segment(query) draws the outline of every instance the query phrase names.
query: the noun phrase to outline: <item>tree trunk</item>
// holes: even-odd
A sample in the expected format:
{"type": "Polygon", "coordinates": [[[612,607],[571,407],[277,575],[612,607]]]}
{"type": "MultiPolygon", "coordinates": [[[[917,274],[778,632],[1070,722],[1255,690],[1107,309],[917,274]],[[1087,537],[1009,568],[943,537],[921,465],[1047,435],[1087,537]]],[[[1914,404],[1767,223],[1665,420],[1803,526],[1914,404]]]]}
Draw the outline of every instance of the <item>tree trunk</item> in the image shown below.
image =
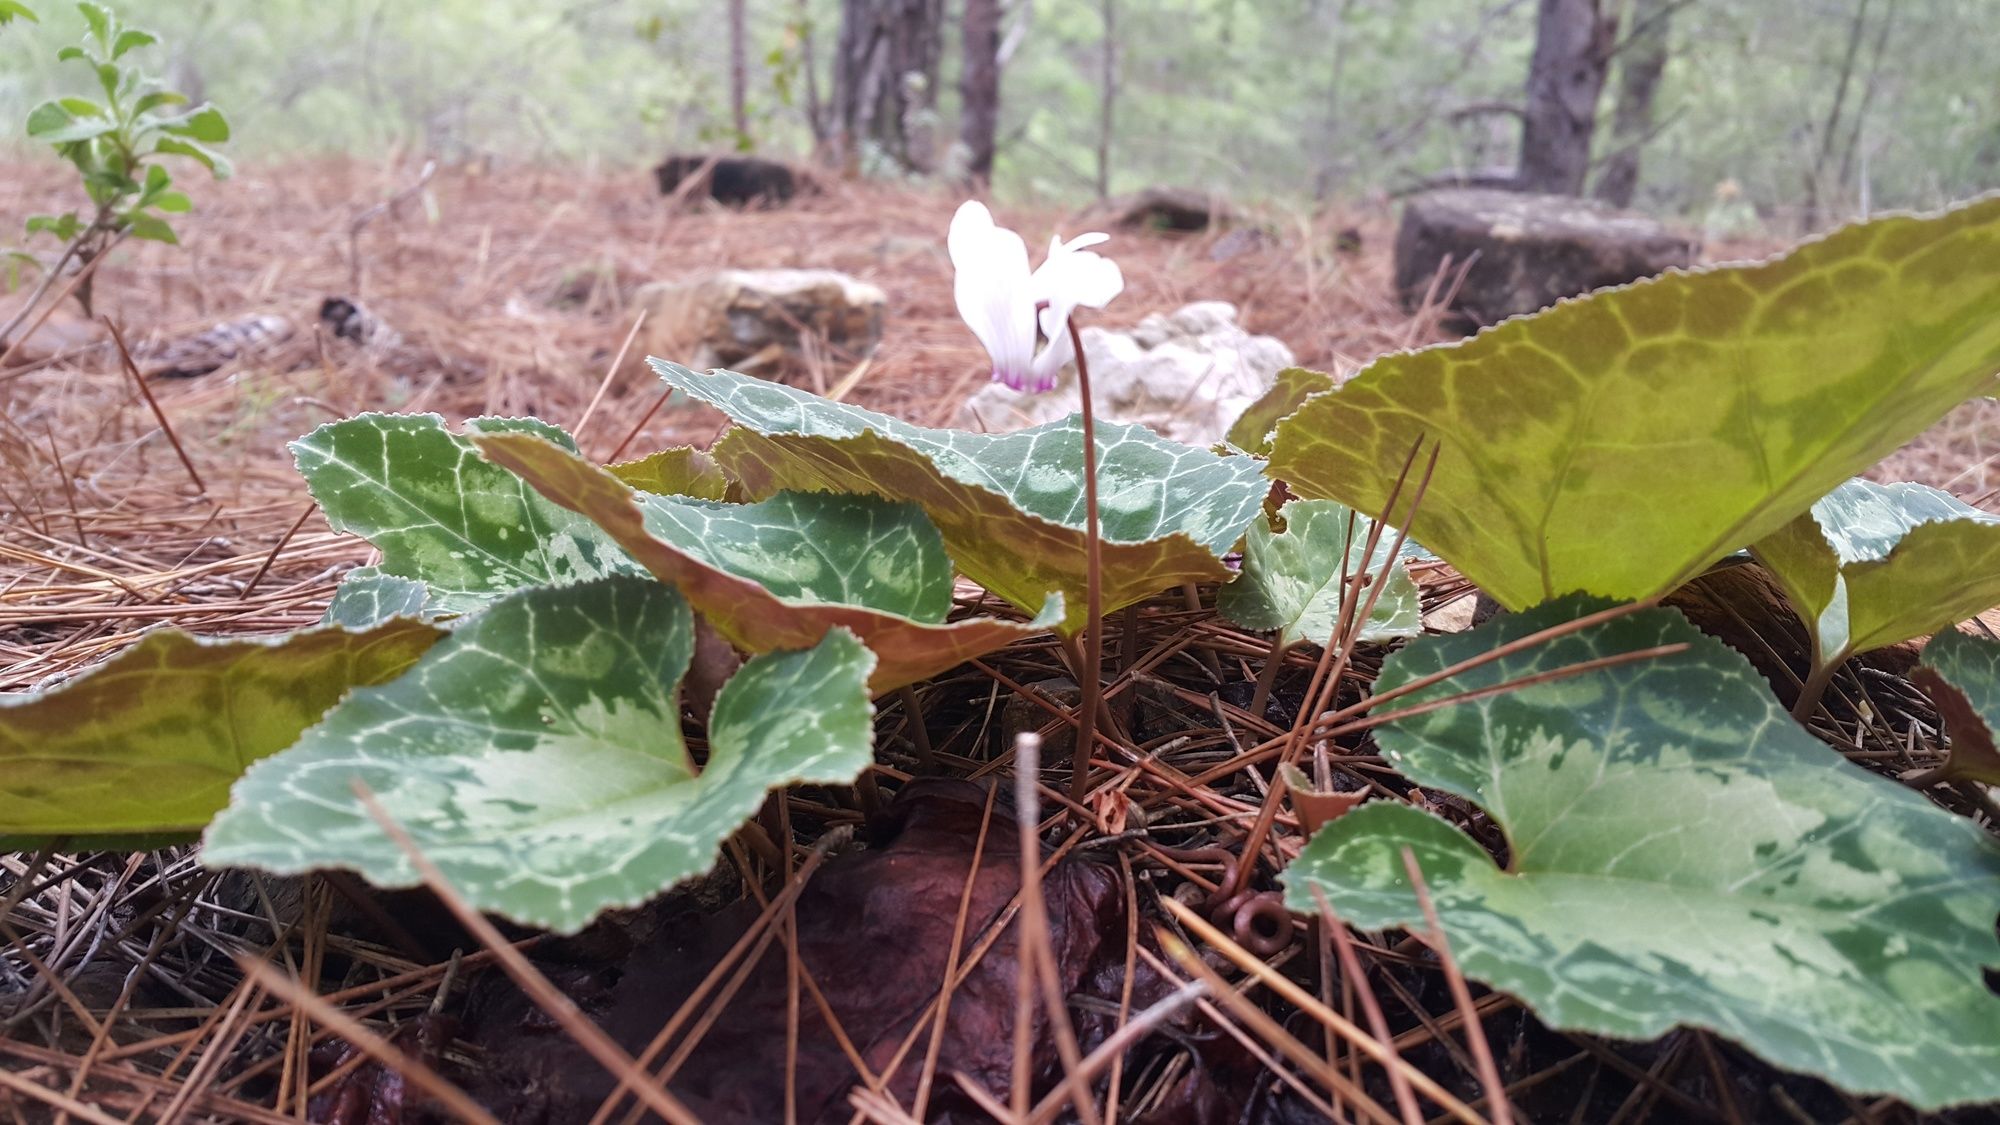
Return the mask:
{"type": "Polygon", "coordinates": [[[1316,164],[1314,176],[1314,195],[1316,200],[1324,200],[1333,195],[1344,159],[1341,155],[1343,144],[1341,115],[1343,107],[1341,103],[1345,65],[1347,61],[1346,36],[1348,18],[1356,0],[1341,0],[1324,37],[1326,55],[1330,61],[1330,73],[1323,110],[1325,122],[1319,142],[1324,156],[1316,164]]]}
{"type": "Polygon", "coordinates": [[[1877,89],[1886,46],[1896,14],[1895,0],[1889,0],[1872,47],[1872,59],[1865,82],[1862,97],[1854,115],[1840,163],[1838,182],[1844,185],[1852,184],[1860,203],[1855,217],[1866,220],[1870,212],[1866,179],[1866,160],[1864,154],[1861,180],[1854,179],[1856,153],[1860,147],[1862,130],[1867,118],[1877,89]]]}
{"type": "Polygon", "coordinates": [[[1598,103],[1608,68],[1616,20],[1603,11],[1601,0],[1540,0],[1535,47],[1530,62],[1517,182],[1522,191],[1579,195],[1585,184],[1598,103]]]}
{"type": "Polygon", "coordinates": [[[814,140],[815,158],[823,157],[830,131],[825,107],[822,102],[818,74],[818,57],[809,0],[796,0],[792,27],[798,40],[804,81],[805,99],[804,113],[814,140]]]}
{"type": "Polygon", "coordinates": [[[851,167],[874,163],[876,158],[901,172],[929,172],[933,156],[931,139],[941,47],[942,0],[843,0],[841,29],[835,59],[834,124],[844,161],[851,167]],[[871,159],[863,160],[863,147],[872,147],[871,159]]]}
{"type": "Polygon", "coordinates": [[[960,139],[967,152],[967,176],[977,186],[990,182],[995,153],[999,107],[1001,70],[999,59],[1001,32],[1000,0],[965,0],[961,26],[962,54],[960,139]]]}
{"type": "Polygon", "coordinates": [[[1806,196],[1802,216],[1802,229],[1808,232],[1819,228],[1821,212],[1821,197],[1825,167],[1832,153],[1844,109],[1864,31],[1870,0],[1860,0],[1850,25],[1847,44],[1826,122],[1820,131],[1820,146],[1806,182],[1806,196]]]}
{"type": "Polygon", "coordinates": [[[728,0],[727,9],[728,14],[730,103],[737,148],[747,151],[751,144],[747,108],[747,38],[745,0],[728,0]]]}
{"type": "Polygon", "coordinates": [[[1655,96],[1669,57],[1669,26],[1671,13],[1684,0],[1636,0],[1632,9],[1632,22],[1619,53],[1617,91],[1612,130],[1613,150],[1605,160],[1594,191],[1597,198],[1620,208],[1630,207],[1637,190],[1642,149],[1653,133],[1655,96]]]}
{"type": "Polygon", "coordinates": [[[1118,88],[1117,69],[1116,0],[1101,0],[1101,14],[1103,25],[1099,130],[1096,154],[1096,191],[1101,200],[1109,197],[1111,147],[1113,134],[1115,100],[1118,88]]]}

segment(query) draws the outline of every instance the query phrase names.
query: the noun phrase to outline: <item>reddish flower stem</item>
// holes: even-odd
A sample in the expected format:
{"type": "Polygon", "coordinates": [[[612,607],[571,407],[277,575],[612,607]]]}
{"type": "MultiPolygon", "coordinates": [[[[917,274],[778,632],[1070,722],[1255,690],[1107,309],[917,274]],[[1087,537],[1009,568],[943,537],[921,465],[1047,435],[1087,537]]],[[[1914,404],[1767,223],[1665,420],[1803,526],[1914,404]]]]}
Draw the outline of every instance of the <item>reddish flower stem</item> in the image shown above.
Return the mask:
{"type": "Polygon", "coordinates": [[[1101,699],[1102,627],[1101,550],[1094,408],[1086,357],[1074,317],[1066,321],[1077,369],[1081,411],[1086,513],[1086,620],[1082,666],[1077,670],[1080,690],[1079,723],[1072,763],[1071,799],[1076,806],[1087,809],[1090,758],[1101,699]]]}

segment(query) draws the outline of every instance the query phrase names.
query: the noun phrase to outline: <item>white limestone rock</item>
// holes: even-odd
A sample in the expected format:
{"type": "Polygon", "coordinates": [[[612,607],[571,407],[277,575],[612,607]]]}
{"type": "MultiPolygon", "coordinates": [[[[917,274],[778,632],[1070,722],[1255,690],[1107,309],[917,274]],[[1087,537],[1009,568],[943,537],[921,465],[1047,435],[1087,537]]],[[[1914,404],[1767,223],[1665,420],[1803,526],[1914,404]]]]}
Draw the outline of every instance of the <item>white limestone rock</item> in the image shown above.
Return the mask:
{"type": "MultiPolygon", "coordinates": [[[[1277,372],[1296,363],[1290,349],[1273,337],[1251,335],[1236,323],[1237,309],[1227,302],[1209,301],[1192,303],[1170,314],[1152,314],[1128,332],[1086,327],[1081,334],[1092,377],[1098,416],[1106,420],[1144,424],[1165,436],[1199,447],[1221,442],[1234,419],[1271,386],[1277,372]]],[[[971,395],[960,410],[959,426],[973,430],[1011,431],[1059,419],[1081,408],[1074,366],[1064,369],[1054,390],[1040,395],[1025,394],[993,382],[971,395]]]]}

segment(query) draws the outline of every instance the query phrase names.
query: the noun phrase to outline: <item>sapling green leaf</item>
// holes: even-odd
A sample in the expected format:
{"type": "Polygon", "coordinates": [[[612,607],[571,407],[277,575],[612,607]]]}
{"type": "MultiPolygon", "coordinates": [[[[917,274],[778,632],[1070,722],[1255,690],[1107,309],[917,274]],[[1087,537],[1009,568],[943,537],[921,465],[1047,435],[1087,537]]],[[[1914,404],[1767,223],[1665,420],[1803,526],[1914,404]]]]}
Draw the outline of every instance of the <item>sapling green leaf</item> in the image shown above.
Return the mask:
{"type": "Polygon", "coordinates": [[[129,28],[120,32],[111,48],[110,59],[114,61],[132,50],[158,43],[157,37],[151,33],[141,29],[129,28]]]}
{"type": "Polygon", "coordinates": [[[189,100],[185,95],[175,91],[159,90],[140,97],[134,104],[133,111],[135,118],[141,118],[152,110],[168,107],[188,104],[189,100]]]}
{"type": "Polygon", "coordinates": [[[132,237],[144,240],[161,242],[172,245],[178,245],[178,237],[167,222],[155,216],[137,212],[126,219],[132,237]]]}
{"type": "Polygon", "coordinates": [[[161,126],[164,131],[206,145],[218,144],[228,141],[230,137],[230,129],[224,116],[212,106],[196,110],[182,118],[165,123],[161,126]]]}
{"type": "Polygon", "coordinates": [[[153,151],[160,154],[185,156],[198,162],[211,172],[217,179],[226,178],[233,173],[233,167],[226,157],[201,143],[172,136],[161,136],[154,142],[153,151]]]}
{"type": "Polygon", "coordinates": [[[118,122],[114,119],[96,114],[76,112],[66,106],[49,101],[36,108],[30,115],[27,128],[29,138],[54,145],[62,145],[88,140],[114,132],[118,127],[118,122]]]}
{"type": "Polygon", "coordinates": [[[711,866],[722,842],[762,805],[769,789],[794,783],[847,783],[872,760],[872,712],[866,686],[874,657],[851,635],[835,629],[811,649],[754,658],[735,674],[716,699],[700,766],[683,743],[678,689],[693,647],[692,615],[678,593],[648,577],[619,576],[571,586],[524,590],[499,601],[446,637],[402,679],[355,694],[287,751],[246,774],[204,838],[204,862],[287,872],[346,867],[383,886],[414,885],[419,877],[403,852],[369,815],[353,788],[363,785],[471,905],[526,923],[571,933],[610,907],[632,905],[711,866]]]}
{"type": "Polygon", "coordinates": [[[1399,465],[1420,437],[1440,442],[1441,456],[1409,531],[1505,607],[1519,609],[1574,590],[1630,600],[1664,594],[1726,555],[1778,530],[1838,483],[1871,465],[1970,396],[1995,390],[2000,363],[2000,194],[1940,214],[1884,217],[1839,231],[1767,263],[1666,275],[1560,304],[1539,314],[1507,321],[1463,342],[1381,357],[1339,389],[1316,395],[1278,425],[1269,471],[1301,497],[1337,499],[1363,512],[1381,513],[1399,465]]]}
{"type": "Polygon", "coordinates": [[[117,18],[108,7],[84,0],[76,5],[86,21],[89,33],[101,47],[109,45],[117,18]]]}
{"type": "MultiPolygon", "coordinates": [[[[1710,1028],[1779,1066],[1815,1075],[1852,1091],[1893,1095],[1924,1109],[2000,1099],[2000,1004],[1981,974],[1999,961],[2000,847],[1977,825],[1838,755],[1787,718],[1748,661],[1669,610],[1643,610],[1504,657],[1396,699],[1400,709],[1609,657],[1684,644],[1684,650],[1558,678],[1388,722],[1375,732],[1387,762],[1424,789],[1457,795],[1483,808],[1506,839],[1506,866],[1446,820],[1400,803],[1372,802],[1321,829],[1284,876],[1291,908],[1314,914],[1316,890],[1350,923],[1365,930],[1424,923],[1402,856],[1413,851],[1455,957],[1466,974],[1519,997],[1552,1027],[1631,1039],[1652,1039],[1678,1024],[1710,1028]]],[[[1591,604],[1568,598],[1458,634],[1420,639],[1384,661],[1377,691],[1388,691],[1582,614],[1591,604]]]]}

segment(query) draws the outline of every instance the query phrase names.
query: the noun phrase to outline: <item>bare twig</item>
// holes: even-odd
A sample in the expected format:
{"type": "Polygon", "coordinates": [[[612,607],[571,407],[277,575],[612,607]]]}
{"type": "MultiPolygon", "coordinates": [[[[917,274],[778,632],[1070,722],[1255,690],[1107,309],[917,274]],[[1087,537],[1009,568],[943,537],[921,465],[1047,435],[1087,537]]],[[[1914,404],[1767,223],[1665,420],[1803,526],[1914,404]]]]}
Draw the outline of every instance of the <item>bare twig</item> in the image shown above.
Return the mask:
{"type": "Polygon", "coordinates": [[[102,321],[110,331],[124,367],[135,383],[200,494],[207,495],[206,487],[164,413],[154,397],[145,379],[136,365],[117,326],[106,316],[102,321]]]}
{"type": "Polygon", "coordinates": [[[649,310],[642,308],[633,323],[616,354],[609,364],[601,381],[571,433],[581,448],[583,433],[600,405],[611,383],[621,368],[630,349],[647,318],[649,310]]]}

